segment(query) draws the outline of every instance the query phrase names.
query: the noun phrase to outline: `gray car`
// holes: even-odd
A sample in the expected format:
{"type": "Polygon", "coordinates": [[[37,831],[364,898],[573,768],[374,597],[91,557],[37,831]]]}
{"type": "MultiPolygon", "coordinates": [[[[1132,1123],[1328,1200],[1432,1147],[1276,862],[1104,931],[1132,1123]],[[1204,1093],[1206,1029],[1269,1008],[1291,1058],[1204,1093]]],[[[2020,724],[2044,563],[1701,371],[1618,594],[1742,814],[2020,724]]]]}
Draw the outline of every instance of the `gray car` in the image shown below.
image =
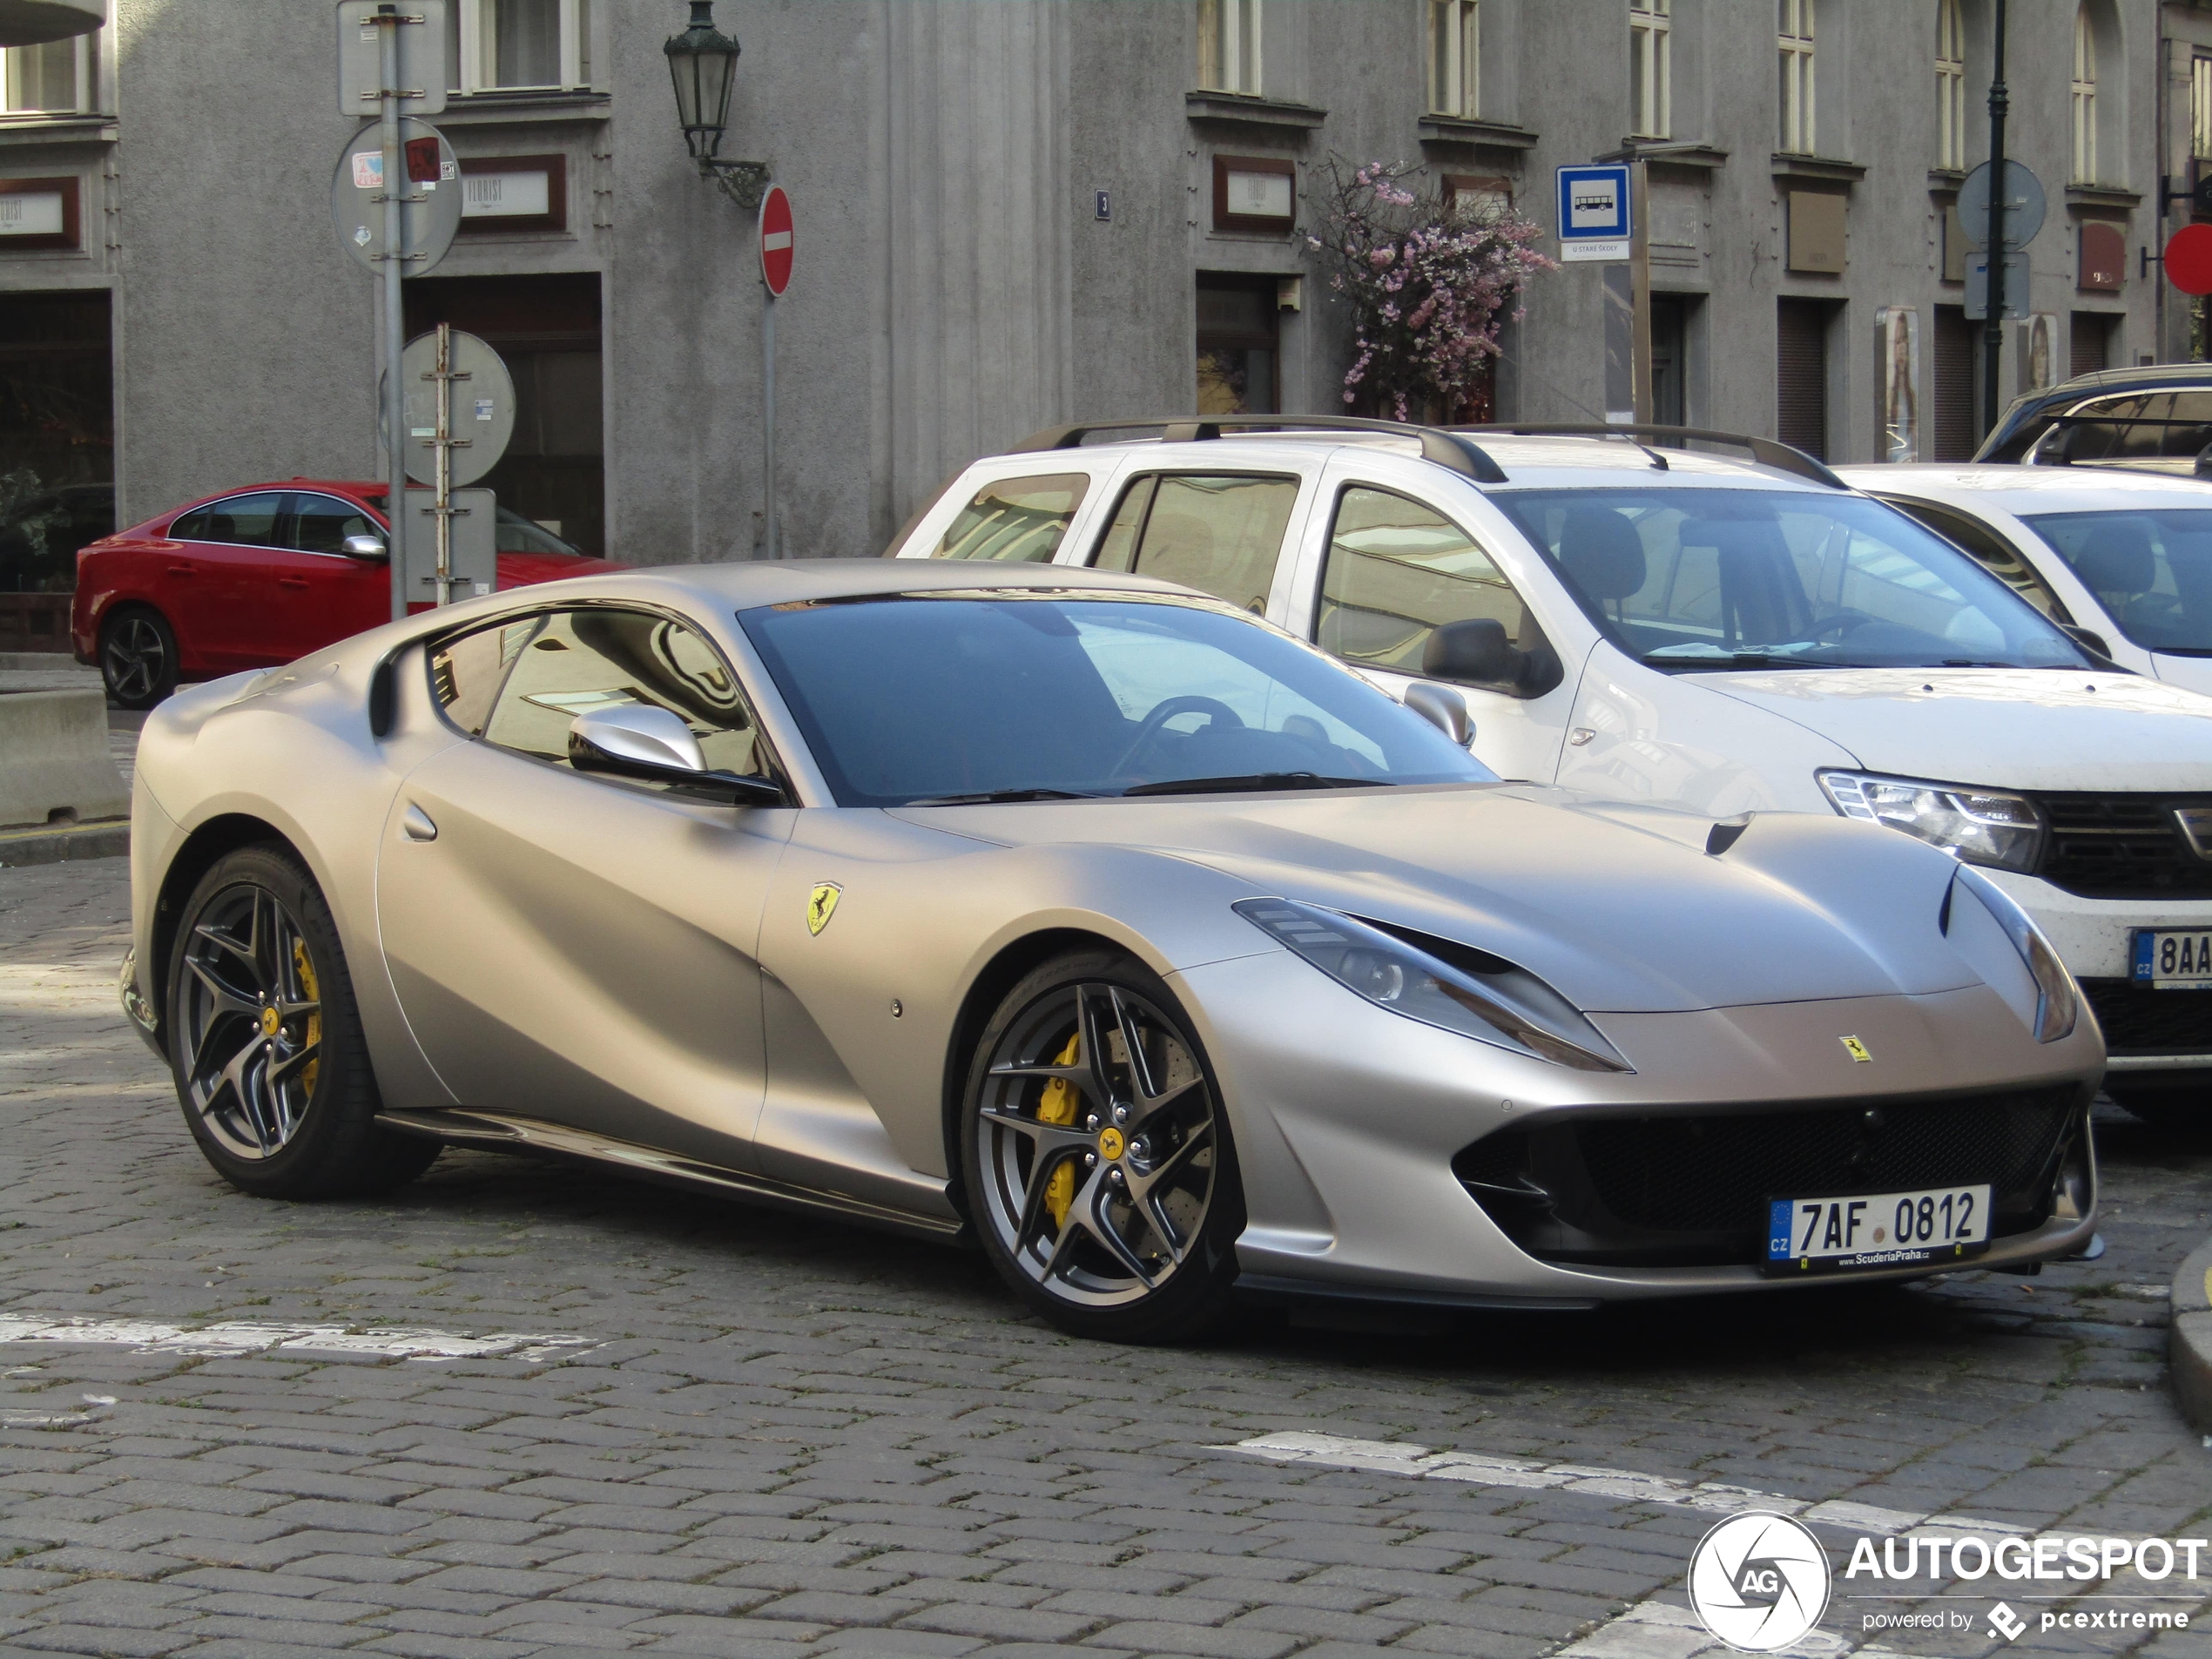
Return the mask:
{"type": "MultiPolygon", "coordinates": [[[[1146,577],[1042,567],[852,561],[630,571],[505,593],[390,624],[287,667],[195,688],[154,711],[139,747],[133,806],[133,938],[123,1000],[173,1069],[187,1126],[214,1169],[246,1192],[290,1198],[377,1190],[418,1176],[448,1143],[534,1151],[947,1242],[972,1237],[1028,1304],[1078,1334],[1155,1341],[1203,1331],[1236,1294],[1548,1306],[2024,1264],[2080,1250],[2094,1226],[2094,1165],[2087,1113],[2105,1057],[2094,1020],[2034,924],[1984,875],[1932,846],[1871,825],[1791,813],[1713,819],[1499,781],[1467,752],[1463,705],[1417,685],[1403,704],[1315,648],[1224,603],[1146,577]]],[[[1444,627],[1427,648],[1434,673],[1470,643],[1444,627]]]]}

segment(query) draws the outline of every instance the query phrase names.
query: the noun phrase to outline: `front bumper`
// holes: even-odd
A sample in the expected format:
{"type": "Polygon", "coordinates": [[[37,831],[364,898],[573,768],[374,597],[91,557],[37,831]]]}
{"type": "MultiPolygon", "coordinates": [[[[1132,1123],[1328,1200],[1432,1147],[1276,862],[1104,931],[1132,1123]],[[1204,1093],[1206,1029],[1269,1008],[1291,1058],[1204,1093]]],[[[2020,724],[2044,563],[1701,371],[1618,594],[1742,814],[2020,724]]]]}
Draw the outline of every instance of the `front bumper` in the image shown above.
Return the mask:
{"type": "Polygon", "coordinates": [[[160,1038],[158,1017],[154,1008],[140,989],[136,946],[127,948],[118,971],[118,991],[121,1005],[135,1031],[156,1055],[166,1060],[160,1038]]]}
{"type": "MultiPolygon", "coordinates": [[[[1988,988],[1682,1013],[1591,1015],[1637,1071],[1628,1076],[1568,1071],[1408,1021],[1356,999],[1286,952],[1187,969],[1177,977],[1221,1080],[1243,1177],[1248,1224],[1237,1249],[1247,1287],[1468,1306],[1561,1305],[1831,1283],[1830,1275],[1770,1277],[1750,1231],[1764,1223],[1763,1206],[1730,1224],[1747,1231],[1742,1254],[1683,1261],[1678,1240],[1610,1252],[1609,1260],[1546,1259],[1540,1240],[1519,1238],[1470,1192],[1453,1161],[1492,1135],[1569,1122],[1685,1120],[1736,1114],[1833,1113],[2008,1093],[2053,1100],[2068,1125],[2078,1125],[2103,1069],[2101,1048],[2091,1022],[2057,1043],[2036,1044],[2018,1015],[1988,988]],[[1875,1060],[1856,1063],[1839,1039],[1855,1035],[1875,1060]]],[[[2013,1267],[2071,1254],[2087,1244],[2094,1228],[2094,1153],[2083,1131],[2079,1142],[2084,1165],[2069,1204],[2022,1209],[2017,1228],[1961,1265],[2013,1267]]],[[[1882,1166],[1844,1190],[1879,1191],[1939,1184],[1958,1172],[1946,1167],[1919,1183],[1882,1166]]],[[[1940,1262],[1854,1271],[1851,1278],[1898,1280],[1947,1270],[1940,1262]]]]}

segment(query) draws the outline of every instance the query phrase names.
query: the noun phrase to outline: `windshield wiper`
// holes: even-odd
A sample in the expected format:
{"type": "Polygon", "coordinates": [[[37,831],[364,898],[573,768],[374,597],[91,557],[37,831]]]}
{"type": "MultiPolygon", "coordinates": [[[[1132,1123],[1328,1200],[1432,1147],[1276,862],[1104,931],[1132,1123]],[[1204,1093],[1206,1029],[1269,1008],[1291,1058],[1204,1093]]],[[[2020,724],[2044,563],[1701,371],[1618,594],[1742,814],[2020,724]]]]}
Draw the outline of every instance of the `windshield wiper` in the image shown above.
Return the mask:
{"type": "Polygon", "coordinates": [[[1649,665],[1691,669],[1749,667],[1776,665],[1813,668],[1827,668],[1844,665],[1831,662],[1816,660],[1794,651],[1741,651],[1676,655],[1668,655],[1666,647],[1658,651],[1646,654],[1642,659],[1649,665]]]}
{"type": "Polygon", "coordinates": [[[1297,771],[1163,780],[1136,786],[1123,792],[1130,797],[1173,793],[1253,792],[1278,790],[1389,786],[1387,779],[1325,776],[1305,771],[1297,771]]]}
{"type": "Polygon", "coordinates": [[[1045,800],[1107,798],[1099,792],[1079,792],[1048,787],[1028,787],[920,799],[903,803],[908,806],[931,806],[1024,802],[1045,800]]]}

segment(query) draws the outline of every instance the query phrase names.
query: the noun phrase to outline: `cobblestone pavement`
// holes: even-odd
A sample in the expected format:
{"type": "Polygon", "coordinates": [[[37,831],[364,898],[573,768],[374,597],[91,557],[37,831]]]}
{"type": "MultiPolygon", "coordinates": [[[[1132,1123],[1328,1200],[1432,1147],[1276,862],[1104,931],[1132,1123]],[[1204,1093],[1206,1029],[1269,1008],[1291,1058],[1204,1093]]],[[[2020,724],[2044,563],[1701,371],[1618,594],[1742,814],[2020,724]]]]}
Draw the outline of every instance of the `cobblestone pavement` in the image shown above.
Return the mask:
{"type": "MultiPolygon", "coordinates": [[[[527,1162],[455,1153],[388,1202],[289,1207],[240,1197],[218,1183],[186,1139],[165,1075],[121,1023],[112,987],[125,928],[125,864],[114,860],[0,873],[0,1652],[233,1656],[358,1651],[466,1659],[533,1653],[1023,1655],[1061,1652],[1321,1657],[1363,1651],[1684,1659],[1710,1645],[1682,1609],[1688,1551],[1716,1516],[1634,1480],[1583,1480],[1547,1489],[1423,1475],[1389,1455],[1350,1468],[1219,1449],[1298,1431],[1760,1492],[2116,1536],[2212,1531],[2212,1453],[2182,1427],[2163,1387],[2164,1283],[2212,1223],[2212,1137],[2182,1143],[2105,1114],[2107,1256],[2030,1279],[1967,1273],[1930,1286],[1602,1315],[1487,1318],[1441,1333],[1306,1330],[1260,1316],[1199,1352],[1123,1350],[1073,1342],[1020,1313],[977,1258],[527,1162]],[[583,1339],[427,1359],[454,1333],[583,1339]],[[79,1326],[84,1343],[22,1339],[44,1317],[147,1323],[79,1326]]],[[[1860,1647],[1868,1608],[1962,1608],[1971,1629],[1880,1638],[1885,1649],[1966,1656],[2005,1646],[1983,1623],[1994,1585],[1951,1585],[1957,1602],[1863,1603],[1841,1574],[1860,1511],[1816,1515],[1838,1569],[1837,1600],[1803,1654],[1860,1647]]],[[[2212,1654],[2203,1634],[2040,1631],[2040,1605],[2013,1598],[2032,1622],[2020,1649],[2212,1654]]]]}

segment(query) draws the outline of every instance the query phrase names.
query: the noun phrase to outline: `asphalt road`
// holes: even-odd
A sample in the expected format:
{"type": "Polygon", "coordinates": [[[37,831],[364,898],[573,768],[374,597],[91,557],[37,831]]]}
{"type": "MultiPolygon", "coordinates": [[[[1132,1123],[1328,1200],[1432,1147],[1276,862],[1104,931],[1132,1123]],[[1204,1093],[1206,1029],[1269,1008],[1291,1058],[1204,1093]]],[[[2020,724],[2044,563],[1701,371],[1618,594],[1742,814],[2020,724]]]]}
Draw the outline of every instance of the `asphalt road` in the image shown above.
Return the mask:
{"type": "MultiPolygon", "coordinates": [[[[1912,1290],[1829,1291],[1613,1315],[1494,1318],[1440,1332],[1311,1330],[1262,1316],[1199,1351],[1120,1350],[1074,1342],[1020,1313],[978,1258],[529,1162],[449,1152],[421,1182],[382,1203],[290,1206],[245,1198],[218,1183],[188,1142],[165,1074],[123,1026],[112,990],[127,907],[122,860],[0,871],[0,1653],[492,1656],[550,1653],[1257,1656],[1412,1653],[1686,1659],[1713,1646],[1683,1609],[1690,1546],[1739,1502],[1801,1513],[1837,1563],[1836,1599],[1797,1654],[1993,1652],[1993,1586],[1916,1581],[1878,1603],[1840,1573],[1856,1540],[1937,1515],[2001,1527],[2168,1536],[2212,1532],[2212,1452],[2179,1420],[2164,1389],[2165,1283],[2212,1224],[2212,1134],[2183,1142],[2102,1113],[2107,1257],[2027,1278],[1968,1273],[1912,1290]],[[1955,1609],[1962,1629],[1868,1634],[1870,1615],[1955,1609]]],[[[2212,1621],[2210,1561],[2195,1584],[2118,1578],[2070,1602],[2022,1600],[2019,1650],[2212,1655],[2204,1631],[2042,1630],[2041,1615],[2128,1602],[2212,1621]]]]}

